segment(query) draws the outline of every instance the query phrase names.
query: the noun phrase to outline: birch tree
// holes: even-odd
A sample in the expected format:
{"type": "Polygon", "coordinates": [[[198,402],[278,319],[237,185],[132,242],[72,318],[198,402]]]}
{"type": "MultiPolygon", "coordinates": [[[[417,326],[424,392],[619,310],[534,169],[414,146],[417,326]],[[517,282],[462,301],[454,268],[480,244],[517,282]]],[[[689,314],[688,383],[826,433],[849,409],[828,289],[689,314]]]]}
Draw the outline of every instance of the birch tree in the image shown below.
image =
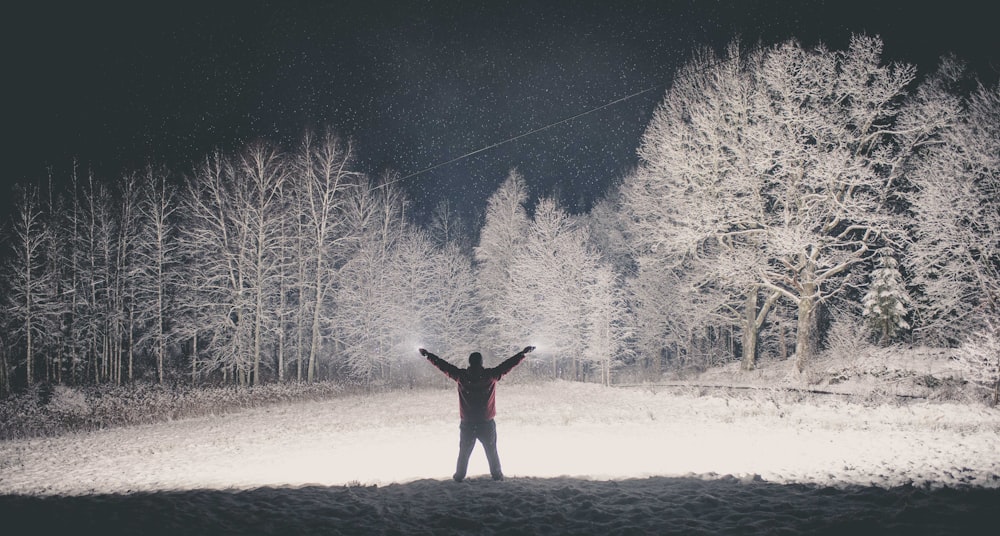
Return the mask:
{"type": "Polygon", "coordinates": [[[376,185],[365,184],[353,190],[347,205],[348,227],[356,240],[348,260],[338,272],[335,302],[336,306],[332,314],[333,329],[344,350],[344,364],[351,375],[368,383],[390,380],[396,331],[392,325],[394,302],[392,277],[395,249],[404,233],[403,207],[404,199],[399,191],[384,182],[376,185]]]}
{"type": "Polygon", "coordinates": [[[329,132],[317,142],[309,134],[305,137],[296,162],[294,184],[299,196],[298,208],[302,211],[303,230],[306,234],[301,245],[305,256],[302,274],[310,279],[302,282],[301,300],[308,310],[309,328],[307,379],[311,382],[315,377],[318,360],[325,336],[322,329],[325,311],[329,306],[327,299],[334,280],[335,268],[343,264],[348,242],[356,238],[351,236],[352,229],[348,228],[346,203],[351,190],[355,190],[365,185],[358,173],[352,170],[353,150],[351,143],[343,143],[329,132]]]}
{"type": "Polygon", "coordinates": [[[42,210],[44,214],[43,224],[47,234],[44,256],[46,264],[44,271],[46,284],[40,299],[45,305],[43,310],[46,324],[45,335],[46,372],[45,376],[47,380],[58,384],[64,381],[64,372],[70,352],[65,351],[70,347],[68,321],[71,310],[67,298],[75,292],[68,282],[72,280],[65,264],[66,252],[73,244],[67,231],[67,221],[64,195],[56,190],[50,171],[46,192],[47,199],[42,210]]]}
{"type": "MultiPolygon", "coordinates": [[[[142,197],[138,208],[143,235],[139,242],[138,256],[135,271],[139,280],[137,298],[137,323],[143,327],[143,333],[138,344],[147,347],[152,351],[157,381],[163,383],[165,376],[165,367],[168,351],[167,343],[172,315],[176,314],[170,304],[176,296],[179,283],[178,263],[180,255],[174,216],[178,201],[175,189],[168,183],[165,171],[148,168],[143,178],[142,197]]],[[[133,376],[132,364],[130,360],[128,376],[131,381],[133,376]]]]}
{"type": "Polygon", "coordinates": [[[117,202],[113,270],[113,290],[111,294],[112,367],[110,380],[120,386],[126,373],[129,381],[133,380],[136,356],[138,328],[136,315],[142,281],[141,275],[138,269],[140,254],[139,250],[144,238],[141,226],[144,222],[140,213],[141,180],[134,174],[127,174],[118,181],[117,202]]]}
{"type": "Polygon", "coordinates": [[[246,185],[239,182],[241,178],[230,159],[217,152],[205,158],[189,182],[185,205],[186,220],[183,235],[186,265],[191,268],[190,276],[186,278],[186,293],[194,312],[188,318],[197,322],[192,334],[196,339],[204,339],[205,367],[209,370],[221,369],[225,376],[231,374],[241,383],[247,382],[253,365],[252,294],[248,262],[253,256],[250,243],[250,223],[248,219],[246,198],[237,191],[246,185]]]}
{"type": "Polygon", "coordinates": [[[22,346],[26,384],[30,386],[35,380],[38,357],[37,341],[44,326],[41,320],[42,302],[40,298],[46,286],[45,261],[43,255],[48,237],[42,220],[43,216],[37,187],[27,186],[17,188],[12,229],[12,253],[8,271],[10,279],[8,283],[7,310],[13,330],[12,334],[22,346]]]}
{"type": "Polygon", "coordinates": [[[108,378],[111,365],[113,340],[110,327],[113,321],[112,300],[116,237],[117,233],[112,194],[106,185],[99,182],[90,174],[80,190],[81,201],[81,224],[80,241],[75,247],[81,248],[80,286],[83,294],[82,303],[78,311],[85,348],[85,363],[88,373],[96,384],[108,378]]]}

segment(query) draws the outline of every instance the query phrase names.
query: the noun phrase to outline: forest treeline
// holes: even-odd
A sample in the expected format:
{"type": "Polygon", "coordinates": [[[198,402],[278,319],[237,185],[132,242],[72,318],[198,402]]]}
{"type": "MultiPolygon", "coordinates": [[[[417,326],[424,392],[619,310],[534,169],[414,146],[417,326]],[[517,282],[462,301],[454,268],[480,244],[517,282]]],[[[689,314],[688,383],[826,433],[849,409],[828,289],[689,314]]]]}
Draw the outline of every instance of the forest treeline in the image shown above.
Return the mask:
{"type": "Polygon", "coordinates": [[[801,371],[816,353],[844,344],[915,343],[963,348],[986,380],[995,382],[1000,306],[1000,87],[983,86],[954,58],[943,58],[936,71],[918,78],[915,66],[886,63],[879,38],[856,36],[846,51],[802,47],[796,41],[751,50],[733,42],[722,54],[702,51],[677,73],[641,140],[638,165],[585,214],[570,214],[553,198],[530,199],[524,179],[514,170],[491,196],[482,221],[465,222],[448,199],[431,214],[413,214],[397,179],[359,173],[353,145],[331,133],[307,135],[293,148],[257,141],[234,153],[210,153],[181,177],[154,166],[109,182],[83,171],[16,188],[16,208],[3,234],[3,328],[0,334],[0,387],[5,392],[42,381],[60,384],[125,384],[136,381],[255,384],[326,379],[370,384],[401,381],[426,372],[415,351],[420,345],[457,360],[479,348],[499,359],[529,343],[539,347],[534,374],[610,383],[614,374],[655,375],[665,370],[739,360],[750,370],[760,356],[793,359],[801,371]]]}

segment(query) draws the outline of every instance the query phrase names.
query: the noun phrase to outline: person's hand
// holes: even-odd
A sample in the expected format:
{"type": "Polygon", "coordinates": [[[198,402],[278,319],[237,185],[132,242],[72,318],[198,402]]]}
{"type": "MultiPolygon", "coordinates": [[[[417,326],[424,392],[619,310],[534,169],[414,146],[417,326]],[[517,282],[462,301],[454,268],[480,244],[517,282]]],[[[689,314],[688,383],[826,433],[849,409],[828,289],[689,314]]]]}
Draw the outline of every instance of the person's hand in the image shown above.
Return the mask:
{"type": "Polygon", "coordinates": [[[524,348],[521,353],[523,354],[527,354],[535,350],[535,347],[533,346],[528,346],[524,348]]]}
{"type": "Polygon", "coordinates": [[[426,357],[428,353],[426,349],[422,348],[419,348],[418,351],[422,357],[423,356],[426,357]]]}

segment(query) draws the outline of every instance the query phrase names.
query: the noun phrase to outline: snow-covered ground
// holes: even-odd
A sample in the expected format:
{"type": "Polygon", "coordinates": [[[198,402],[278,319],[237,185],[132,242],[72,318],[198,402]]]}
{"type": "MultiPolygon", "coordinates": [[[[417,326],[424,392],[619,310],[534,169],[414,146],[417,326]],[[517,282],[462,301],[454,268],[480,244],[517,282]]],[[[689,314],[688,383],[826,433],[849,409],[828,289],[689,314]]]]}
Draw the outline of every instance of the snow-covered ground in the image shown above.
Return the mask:
{"type": "MultiPolygon", "coordinates": [[[[832,493],[876,495],[890,489],[934,495],[935,491],[987,494],[991,502],[1000,496],[1000,410],[974,405],[919,401],[870,406],[835,397],[805,397],[765,392],[739,396],[700,396],[653,388],[614,388],[575,383],[517,384],[502,382],[498,389],[498,436],[507,483],[477,478],[488,473],[481,447],[474,452],[468,482],[451,483],[458,438],[457,396],[453,390],[415,390],[254,409],[239,413],[54,437],[0,442],[0,509],[55,503],[44,498],[58,495],[59,505],[109,501],[124,510],[131,500],[153,510],[169,498],[225,497],[218,508],[240,508],[240,500],[325,502],[342,493],[358,506],[356,523],[374,530],[373,519],[436,508],[423,503],[437,501],[495,513],[511,523],[523,509],[555,508],[554,518],[539,526],[555,527],[574,508],[616,512],[614,516],[649,516],[650,500],[678,490],[707,496],[707,501],[758,499],[780,489],[803,500],[822,487],[832,493]]],[[[619,520],[618,529],[646,526],[619,520]]],[[[405,533],[420,527],[396,524],[405,533]]]]}

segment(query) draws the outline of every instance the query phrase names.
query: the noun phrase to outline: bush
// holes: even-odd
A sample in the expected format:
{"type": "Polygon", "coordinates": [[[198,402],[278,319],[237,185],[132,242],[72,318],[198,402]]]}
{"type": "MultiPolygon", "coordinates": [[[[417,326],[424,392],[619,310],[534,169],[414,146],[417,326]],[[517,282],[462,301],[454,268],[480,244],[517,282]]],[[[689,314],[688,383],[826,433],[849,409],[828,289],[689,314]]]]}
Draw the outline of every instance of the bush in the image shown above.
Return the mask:
{"type": "Polygon", "coordinates": [[[860,322],[846,318],[840,318],[832,323],[827,334],[827,344],[826,351],[831,358],[852,361],[859,356],[869,354],[873,346],[867,337],[868,329],[860,322]]]}
{"type": "Polygon", "coordinates": [[[992,391],[992,404],[996,405],[1000,400],[1000,334],[991,324],[975,335],[960,347],[957,358],[962,367],[966,377],[970,381],[992,391]]]}
{"type": "Polygon", "coordinates": [[[70,431],[96,429],[167,421],[180,418],[223,414],[243,409],[295,401],[326,399],[344,393],[344,387],[331,382],[306,384],[290,383],[238,388],[232,387],[193,387],[185,385],[168,386],[143,383],[126,386],[103,385],[74,388],[60,385],[52,386],[43,384],[0,401],[0,439],[9,439],[56,435],[70,431]]]}
{"type": "Polygon", "coordinates": [[[61,385],[58,385],[53,388],[51,397],[46,407],[51,412],[73,418],[80,418],[89,414],[91,410],[83,393],[73,388],[61,385]]]}

